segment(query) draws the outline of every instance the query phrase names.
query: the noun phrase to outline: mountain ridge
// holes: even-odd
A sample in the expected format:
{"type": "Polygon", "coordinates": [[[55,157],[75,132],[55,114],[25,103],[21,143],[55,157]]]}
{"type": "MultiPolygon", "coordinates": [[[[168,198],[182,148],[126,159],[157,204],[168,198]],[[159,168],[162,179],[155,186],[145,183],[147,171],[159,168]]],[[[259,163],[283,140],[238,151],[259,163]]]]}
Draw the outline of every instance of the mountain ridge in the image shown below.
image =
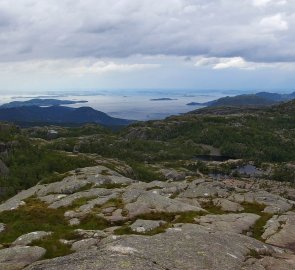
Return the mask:
{"type": "Polygon", "coordinates": [[[70,108],[71,107],[59,106],[41,107],[35,106],[22,106],[24,107],[8,108],[0,108],[0,121],[6,121],[22,123],[33,123],[37,122],[51,124],[49,123],[70,124],[79,124],[94,123],[109,126],[122,126],[130,124],[135,121],[112,117],[100,111],[98,111],[90,107],[70,108]]]}

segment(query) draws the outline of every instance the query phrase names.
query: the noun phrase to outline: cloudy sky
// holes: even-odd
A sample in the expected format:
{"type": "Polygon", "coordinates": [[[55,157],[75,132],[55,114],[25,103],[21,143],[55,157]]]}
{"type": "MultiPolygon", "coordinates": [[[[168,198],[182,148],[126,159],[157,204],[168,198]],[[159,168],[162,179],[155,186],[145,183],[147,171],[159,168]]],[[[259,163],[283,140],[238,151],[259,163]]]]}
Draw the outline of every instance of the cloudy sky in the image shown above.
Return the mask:
{"type": "Polygon", "coordinates": [[[0,91],[4,93],[15,90],[52,90],[136,88],[223,89],[277,89],[285,91],[295,89],[295,0],[73,0],[0,0],[0,91]]]}

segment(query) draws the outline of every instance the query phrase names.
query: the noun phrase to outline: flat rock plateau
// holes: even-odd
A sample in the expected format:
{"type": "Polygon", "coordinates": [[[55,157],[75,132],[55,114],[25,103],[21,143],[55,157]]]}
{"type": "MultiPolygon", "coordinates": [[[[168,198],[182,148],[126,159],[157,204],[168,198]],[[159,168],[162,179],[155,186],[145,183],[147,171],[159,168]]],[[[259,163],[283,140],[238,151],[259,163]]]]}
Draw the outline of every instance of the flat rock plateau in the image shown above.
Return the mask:
{"type": "MultiPolygon", "coordinates": [[[[243,181],[232,179],[213,180],[209,177],[185,177],[181,180],[172,177],[166,181],[141,182],[124,176],[101,165],[72,171],[61,181],[49,184],[39,184],[16,195],[0,205],[0,214],[8,216],[8,224],[0,223],[0,236],[6,236],[7,243],[1,243],[0,256],[0,270],[24,269],[29,270],[71,270],[76,269],[99,270],[109,269],[120,270],[124,269],[163,270],[209,270],[213,269],[226,270],[295,270],[295,201],[290,199],[295,192],[294,188],[275,182],[265,181],[263,185],[250,178],[243,181]],[[14,227],[13,217],[23,217],[23,235],[12,238],[11,234],[14,227]],[[48,243],[55,243],[56,250],[48,249],[48,243]],[[36,216],[40,219],[35,224],[31,224],[36,216]]],[[[167,169],[164,174],[169,175],[167,169]]]]}

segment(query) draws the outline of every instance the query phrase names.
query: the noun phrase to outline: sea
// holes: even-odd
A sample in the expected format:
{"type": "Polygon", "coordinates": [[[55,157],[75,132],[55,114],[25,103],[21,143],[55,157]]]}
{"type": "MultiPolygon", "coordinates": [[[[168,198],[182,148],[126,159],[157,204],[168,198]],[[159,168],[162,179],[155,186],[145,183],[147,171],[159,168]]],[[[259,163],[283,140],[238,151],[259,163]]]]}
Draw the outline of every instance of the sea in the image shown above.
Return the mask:
{"type": "Polygon", "coordinates": [[[35,98],[48,98],[68,100],[79,101],[87,101],[87,103],[78,103],[71,105],[66,105],[73,107],[83,107],[88,106],[100,111],[104,112],[113,117],[142,121],[163,119],[169,116],[182,114],[203,107],[198,105],[192,106],[186,105],[193,102],[202,103],[217,99],[226,96],[234,96],[243,92],[236,90],[196,90],[180,89],[176,90],[162,89],[159,90],[135,89],[130,90],[126,89],[119,89],[117,90],[91,90],[53,91],[40,91],[3,94],[0,94],[0,105],[13,101],[23,101],[35,98]]]}

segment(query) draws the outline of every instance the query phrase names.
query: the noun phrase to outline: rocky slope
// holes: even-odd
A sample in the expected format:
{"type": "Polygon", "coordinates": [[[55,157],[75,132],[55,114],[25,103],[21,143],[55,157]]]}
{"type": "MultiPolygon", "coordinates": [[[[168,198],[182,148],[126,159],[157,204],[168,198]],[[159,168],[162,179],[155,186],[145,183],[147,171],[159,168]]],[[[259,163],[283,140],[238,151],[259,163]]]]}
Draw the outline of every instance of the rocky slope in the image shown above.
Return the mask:
{"type": "Polygon", "coordinates": [[[63,269],[123,269],[184,270],[188,269],[261,270],[295,269],[295,201],[291,200],[295,191],[291,185],[282,185],[281,183],[248,179],[225,179],[217,181],[207,177],[187,176],[176,178],[166,170],[167,181],[154,181],[147,183],[128,178],[104,166],[95,166],[69,172],[62,181],[44,185],[40,184],[22,192],[0,205],[0,241],[2,245],[0,252],[0,269],[52,270],[63,269]]]}

